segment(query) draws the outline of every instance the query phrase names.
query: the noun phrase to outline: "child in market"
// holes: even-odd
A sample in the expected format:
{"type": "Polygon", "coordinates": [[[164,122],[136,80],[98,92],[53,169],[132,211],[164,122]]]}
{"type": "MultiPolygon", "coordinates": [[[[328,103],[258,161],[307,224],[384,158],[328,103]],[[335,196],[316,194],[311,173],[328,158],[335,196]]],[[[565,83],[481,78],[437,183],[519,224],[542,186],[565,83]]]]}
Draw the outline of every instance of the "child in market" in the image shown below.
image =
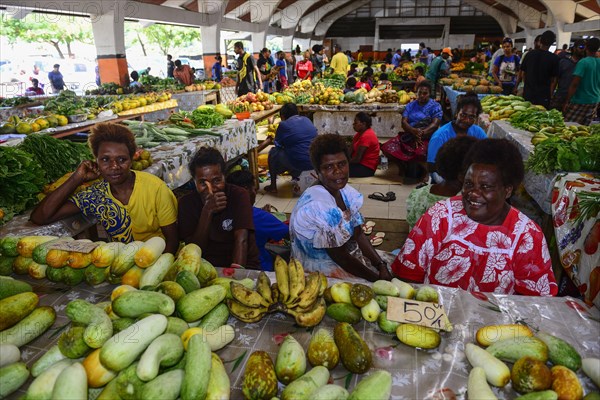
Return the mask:
{"type": "Polygon", "coordinates": [[[352,77],[349,77],[346,82],[346,86],[344,90],[344,94],[348,93],[349,92],[354,92],[356,88],[357,82],[356,78],[352,77]]]}

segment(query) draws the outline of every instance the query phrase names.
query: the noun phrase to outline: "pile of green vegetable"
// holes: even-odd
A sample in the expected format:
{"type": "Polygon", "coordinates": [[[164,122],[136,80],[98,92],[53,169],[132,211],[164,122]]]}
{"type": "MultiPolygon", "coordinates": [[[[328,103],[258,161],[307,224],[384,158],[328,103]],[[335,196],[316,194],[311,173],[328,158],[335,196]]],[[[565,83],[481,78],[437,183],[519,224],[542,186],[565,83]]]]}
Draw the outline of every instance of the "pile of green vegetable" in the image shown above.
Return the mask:
{"type": "Polygon", "coordinates": [[[556,171],[568,171],[572,172],[583,171],[600,171],[600,134],[593,134],[590,136],[584,136],[578,137],[570,141],[565,140],[558,136],[553,136],[536,145],[533,152],[526,162],[526,168],[538,174],[544,174],[556,171]]]}
{"type": "Polygon", "coordinates": [[[536,108],[530,108],[524,111],[518,111],[511,115],[510,122],[515,128],[527,130],[531,132],[537,132],[546,127],[561,128],[565,126],[564,119],[562,113],[555,109],[548,111],[542,111],[536,108]]]}
{"type": "Polygon", "coordinates": [[[135,135],[135,142],[138,147],[148,148],[155,147],[165,142],[181,142],[189,139],[194,136],[204,135],[221,136],[218,132],[208,131],[210,130],[188,128],[181,126],[177,126],[174,124],[156,124],[149,122],[144,122],[125,120],[124,122],[135,135]]]}
{"type": "Polygon", "coordinates": [[[342,74],[341,74],[333,73],[335,74],[327,75],[321,79],[315,79],[315,83],[318,82],[322,82],[325,87],[331,87],[337,89],[344,89],[346,81],[346,77],[342,74]]]}
{"type": "Polygon", "coordinates": [[[28,135],[18,148],[32,155],[35,161],[40,165],[45,176],[46,183],[52,182],[69,172],[73,172],[83,160],[94,158],[89,148],[86,144],[72,142],[68,140],[62,140],[46,135],[28,135]]]}
{"type": "Polygon", "coordinates": [[[44,111],[67,116],[71,115],[84,114],[88,113],[85,100],[81,97],[77,96],[74,91],[64,90],[56,97],[47,101],[44,106],[44,111]]]}
{"type": "Polygon", "coordinates": [[[26,96],[17,96],[19,97],[7,98],[0,98],[0,107],[14,107],[30,103],[34,102],[33,101],[32,99],[26,96]]]}
{"type": "Polygon", "coordinates": [[[213,109],[211,108],[199,108],[186,115],[192,122],[196,128],[206,129],[214,127],[223,125],[224,121],[224,117],[213,109]]]}
{"type": "Polygon", "coordinates": [[[0,225],[10,220],[15,215],[25,210],[36,203],[36,196],[46,182],[42,168],[35,158],[26,152],[17,148],[2,146],[0,150],[0,210],[3,215],[0,219],[0,225]]]}

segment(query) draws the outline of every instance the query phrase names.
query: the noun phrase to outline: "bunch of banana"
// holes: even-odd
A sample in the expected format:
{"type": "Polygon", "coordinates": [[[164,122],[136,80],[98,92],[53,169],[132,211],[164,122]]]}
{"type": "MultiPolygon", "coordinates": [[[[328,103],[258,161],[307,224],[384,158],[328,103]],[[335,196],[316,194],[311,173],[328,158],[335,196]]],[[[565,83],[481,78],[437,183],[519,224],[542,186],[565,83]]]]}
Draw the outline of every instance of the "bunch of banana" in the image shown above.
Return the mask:
{"type": "Polygon", "coordinates": [[[552,137],[557,137],[565,141],[571,141],[577,137],[588,136],[592,136],[588,126],[578,125],[573,125],[566,127],[545,127],[534,133],[531,142],[534,146],[552,137]]]}
{"type": "Polygon", "coordinates": [[[326,305],[322,297],[327,285],[327,278],[321,273],[312,271],[306,277],[301,262],[292,258],[288,265],[282,258],[277,257],[275,261],[275,274],[277,282],[272,284],[266,273],[261,271],[254,290],[245,287],[235,282],[230,282],[232,299],[227,301],[231,313],[241,321],[250,323],[260,321],[267,313],[280,311],[288,313],[294,317],[298,325],[305,327],[315,326],[322,320],[326,311],[326,305]]]}

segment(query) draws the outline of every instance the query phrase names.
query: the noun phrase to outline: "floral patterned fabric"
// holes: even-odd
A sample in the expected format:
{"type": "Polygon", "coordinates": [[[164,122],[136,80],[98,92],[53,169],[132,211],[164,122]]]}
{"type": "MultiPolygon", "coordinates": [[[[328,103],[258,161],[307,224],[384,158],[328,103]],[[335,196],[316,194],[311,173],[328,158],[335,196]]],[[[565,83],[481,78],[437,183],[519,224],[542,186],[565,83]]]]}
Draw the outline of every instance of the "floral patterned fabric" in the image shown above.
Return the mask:
{"type": "Polygon", "coordinates": [[[334,197],[320,184],[309,188],[302,194],[292,213],[290,220],[290,234],[292,242],[292,255],[299,260],[306,271],[320,271],[329,277],[343,278],[354,277],[333,261],[327,253],[327,249],[340,247],[348,242],[351,238],[355,228],[363,223],[363,218],[359,211],[363,203],[363,195],[347,184],[340,192],[348,210],[344,211],[337,207],[334,197]]]}
{"type": "Polygon", "coordinates": [[[400,253],[392,265],[392,270],[402,278],[422,282],[461,288],[469,291],[546,296],[556,295],[558,290],[551,266],[550,254],[543,234],[538,226],[526,216],[515,208],[511,208],[503,224],[499,226],[489,226],[477,223],[468,217],[462,203],[462,196],[457,196],[438,202],[425,213],[410,233],[400,253]]]}

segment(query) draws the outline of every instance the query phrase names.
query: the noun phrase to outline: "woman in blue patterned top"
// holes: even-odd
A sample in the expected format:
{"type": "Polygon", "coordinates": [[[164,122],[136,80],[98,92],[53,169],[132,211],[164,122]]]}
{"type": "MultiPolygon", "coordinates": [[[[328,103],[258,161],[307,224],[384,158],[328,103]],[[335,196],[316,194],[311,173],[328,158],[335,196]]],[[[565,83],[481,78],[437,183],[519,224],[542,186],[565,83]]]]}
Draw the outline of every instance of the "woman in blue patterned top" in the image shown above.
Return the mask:
{"type": "Polygon", "coordinates": [[[327,276],[341,279],[358,277],[371,281],[379,279],[391,279],[387,264],[374,249],[362,231],[363,218],[359,211],[363,203],[363,195],[347,184],[349,175],[349,152],[345,141],[341,136],[333,134],[324,134],[317,137],[310,146],[310,155],[313,166],[318,175],[318,181],[303,193],[293,210],[290,221],[290,234],[292,241],[292,255],[301,262],[305,270],[322,272],[327,276]]]}
{"type": "Polygon", "coordinates": [[[404,110],[402,121],[403,132],[399,133],[396,137],[386,142],[381,149],[388,159],[396,161],[400,167],[400,171],[408,178],[416,178],[424,181],[427,177],[426,159],[428,142],[431,136],[439,126],[442,118],[442,110],[439,103],[430,98],[432,87],[430,81],[423,81],[417,85],[417,99],[409,103],[404,110]]]}

